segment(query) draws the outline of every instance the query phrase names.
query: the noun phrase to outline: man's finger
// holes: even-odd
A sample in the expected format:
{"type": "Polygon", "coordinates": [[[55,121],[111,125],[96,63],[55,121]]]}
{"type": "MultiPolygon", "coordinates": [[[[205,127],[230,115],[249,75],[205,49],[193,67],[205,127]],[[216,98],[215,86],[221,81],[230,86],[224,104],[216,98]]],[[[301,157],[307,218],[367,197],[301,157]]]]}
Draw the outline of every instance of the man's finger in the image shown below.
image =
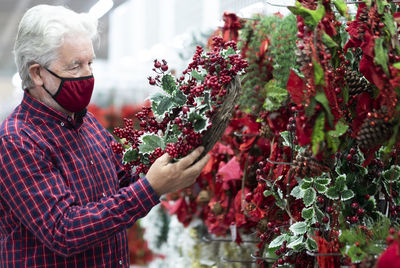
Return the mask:
{"type": "Polygon", "coordinates": [[[164,153],[163,155],[159,157],[156,161],[159,161],[161,165],[165,165],[164,166],[168,164],[169,162],[170,164],[171,159],[170,155],[168,153],[164,153]]]}
{"type": "Polygon", "coordinates": [[[201,146],[197,148],[192,152],[188,155],[183,158],[177,163],[181,169],[185,169],[191,165],[201,154],[204,150],[204,148],[205,147],[201,146]]]}
{"type": "Polygon", "coordinates": [[[210,158],[210,156],[211,155],[207,154],[198,161],[192,166],[188,168],[185,172],[188,172],[185,174],[199,174],[204,167],[206,165],[210,158]]]}

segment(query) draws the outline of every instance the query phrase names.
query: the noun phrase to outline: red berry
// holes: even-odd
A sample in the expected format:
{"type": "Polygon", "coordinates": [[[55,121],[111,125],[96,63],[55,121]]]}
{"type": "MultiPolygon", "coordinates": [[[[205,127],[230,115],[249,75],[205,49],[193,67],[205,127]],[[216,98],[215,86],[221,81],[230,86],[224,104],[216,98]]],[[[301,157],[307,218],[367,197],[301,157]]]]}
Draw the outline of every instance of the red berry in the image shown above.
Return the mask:
{"type": "Polygon", "coordinates": [[[161,67],[161,63],[157,60],[154,60],[154,67],[156,68],[160,68],[161,67]]]}
{"type": "Polygon", "coordinates": [[[358,209],[359,208],[359,204],[355,202],[351,204],[351,207],[354,209],[358,209]]]}
{"type": "Polygon", "coordinates": [[[168,65],[161,65],[162,72],[163,71],[167,71],[168,69],[168,65]]]}
{"type": "Polygon", "coordinates": [[[359,215],[363,215],[365,212],[365,210],[361,208],[360,207],[357,211],[358,216],[359,215]]]}

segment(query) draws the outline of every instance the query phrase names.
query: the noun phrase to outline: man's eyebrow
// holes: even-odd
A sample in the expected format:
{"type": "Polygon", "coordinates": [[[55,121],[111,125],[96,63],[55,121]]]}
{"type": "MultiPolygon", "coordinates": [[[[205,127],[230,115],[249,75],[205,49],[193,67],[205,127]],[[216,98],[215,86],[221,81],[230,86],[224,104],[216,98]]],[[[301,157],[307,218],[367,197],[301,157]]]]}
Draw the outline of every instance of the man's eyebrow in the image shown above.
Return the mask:
{"type": "MultiPolygon", "coordinates": [[[[66,67],[71,67],[75,65],[79,65],[83,62],[80,60],[73,60],[73,61],[66,65],[66,67]]],[[[94,61],[96,58],[95,54],[90,60],[90,61],[94,61]]]]}

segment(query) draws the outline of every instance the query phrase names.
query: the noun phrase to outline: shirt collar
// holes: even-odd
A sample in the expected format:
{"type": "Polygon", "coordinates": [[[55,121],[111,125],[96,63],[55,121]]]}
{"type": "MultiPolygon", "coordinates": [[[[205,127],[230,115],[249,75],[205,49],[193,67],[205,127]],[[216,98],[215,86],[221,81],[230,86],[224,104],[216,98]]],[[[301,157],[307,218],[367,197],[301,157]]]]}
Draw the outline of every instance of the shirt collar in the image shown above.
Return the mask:
{"type": "Polygon", "coordinates": [[[73,128],[77,129],[83,124],[83,119],[87,112],[86,107],[83,111],[75,113],[75,120],[70,116],[58,111],[51,107],[39,101],[31,96],[25,92],[21,105],[22,109],[26,110],[30,115],[39,117],[49,121],[56,121],[63,122],[67,128],[73,128]]]}

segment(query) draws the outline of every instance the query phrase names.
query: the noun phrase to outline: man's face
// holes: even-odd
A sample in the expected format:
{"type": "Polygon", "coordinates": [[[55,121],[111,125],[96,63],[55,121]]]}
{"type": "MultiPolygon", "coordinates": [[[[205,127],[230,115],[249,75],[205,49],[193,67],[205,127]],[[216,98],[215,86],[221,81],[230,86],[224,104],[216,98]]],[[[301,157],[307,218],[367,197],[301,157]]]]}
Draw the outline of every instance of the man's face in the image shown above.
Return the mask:
{"type": "MultiPolygon", "coordinates": [[[[90,38],[83,36],[66,36],[63,45],[59,48],[58,53],[58,58],[54,61],[53,61],[49,67],[49,69],[61,77],[72,78],[87,76],[92,75],[92,64],[95,57],[92,42],[90,38]]],[[[48,85],[48,90],[54,94],[58,87],[60,83],[60,79],[55,77],[46,71],[43,72],[46,77],[46,81],[48,85]]]]}

